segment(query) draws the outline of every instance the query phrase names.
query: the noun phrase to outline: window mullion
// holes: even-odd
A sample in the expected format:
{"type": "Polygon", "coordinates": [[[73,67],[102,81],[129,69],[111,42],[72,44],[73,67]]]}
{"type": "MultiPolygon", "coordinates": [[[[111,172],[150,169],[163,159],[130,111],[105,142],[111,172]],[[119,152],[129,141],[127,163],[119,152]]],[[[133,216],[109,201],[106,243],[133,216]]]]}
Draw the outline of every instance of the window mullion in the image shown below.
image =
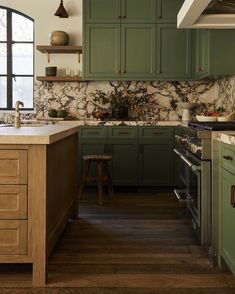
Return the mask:
{"type": "Polygon", "coordinates": [[[12,103],[13,99],[12,94],[12,54],[12,15],[11,11],[7,11],[7,109],[12,109],[12,103]]]}

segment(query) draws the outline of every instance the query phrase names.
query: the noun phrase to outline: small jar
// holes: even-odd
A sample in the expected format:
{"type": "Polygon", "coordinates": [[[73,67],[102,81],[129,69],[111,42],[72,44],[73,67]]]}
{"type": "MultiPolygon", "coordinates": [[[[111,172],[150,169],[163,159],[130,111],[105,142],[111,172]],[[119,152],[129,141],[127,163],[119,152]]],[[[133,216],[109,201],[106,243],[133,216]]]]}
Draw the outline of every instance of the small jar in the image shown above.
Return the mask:
{"type": "Polygon", "coordinates": [[[49,38],[50,36],[50,42],[52,46],[59,46],[68,45],[69,43],[69,36],[66,32],[62,31],[52,31],[54,32],[50,33],[49,38]]]}
{"type": "Polygon", "coordinates": [[[52,66],[50,67],[46,67],[45,70],[45,75],[48,76],[56,76],[57,74],[57,67],[52,66]]]}

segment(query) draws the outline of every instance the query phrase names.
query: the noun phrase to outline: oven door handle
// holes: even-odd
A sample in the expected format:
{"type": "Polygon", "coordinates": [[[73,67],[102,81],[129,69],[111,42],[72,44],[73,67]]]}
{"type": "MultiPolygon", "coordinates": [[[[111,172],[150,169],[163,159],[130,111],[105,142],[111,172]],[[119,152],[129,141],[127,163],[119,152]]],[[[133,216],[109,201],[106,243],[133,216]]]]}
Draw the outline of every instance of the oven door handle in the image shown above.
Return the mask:
{"type": "Polygon", "coordinates": [[[174,148],[174,152],[178,155],[179,155],[182,160],[194,171],[192,172],[199,172],[201,171],[201,167],[194,164],[187,159],[179,150],[175,149],[174,148]]]}

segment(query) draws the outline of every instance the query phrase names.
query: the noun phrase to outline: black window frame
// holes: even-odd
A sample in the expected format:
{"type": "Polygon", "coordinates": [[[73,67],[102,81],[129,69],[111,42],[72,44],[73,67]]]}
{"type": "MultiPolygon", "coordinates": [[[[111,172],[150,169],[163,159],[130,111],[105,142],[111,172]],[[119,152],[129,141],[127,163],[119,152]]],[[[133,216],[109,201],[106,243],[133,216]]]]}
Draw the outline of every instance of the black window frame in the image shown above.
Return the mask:
{"type": "Polygon", "coordinates": [[[6,20],[7,30],[6,32],[7,36],[6,41],[1,41],[0,39],[0,44],[6,44],[7,48],[7,75],[1,74],[0,73],[0,77],[6,77],[7,81],[7,88],[6,99],[7,107],[3,108],[0,107],[0,110],[5,111],[15,110],[15,107],[12,105],[13,101],[13,79],[17,78],[18,77],[32,77],[33,79],[33,108],[22,108],[22,111],[30,111],[34,110],[34,88],[35,66],[35,49],[34,51],[35,43],[35,34],[34,19],[23,13],[14,9],[6,7],[0,5],[0,9],[2,9],[6,10],[6,20]],[[13,60],[12,49],[14,44],[32,44],[33,46],[33,74],[31,75],[21,75],[17,74],[17,75],[13,74],[13,60]],[[33,41],[13,41],[12,38],[12,15],[13,13],[18,14],[32,21],[33,23],[33,41]]]}

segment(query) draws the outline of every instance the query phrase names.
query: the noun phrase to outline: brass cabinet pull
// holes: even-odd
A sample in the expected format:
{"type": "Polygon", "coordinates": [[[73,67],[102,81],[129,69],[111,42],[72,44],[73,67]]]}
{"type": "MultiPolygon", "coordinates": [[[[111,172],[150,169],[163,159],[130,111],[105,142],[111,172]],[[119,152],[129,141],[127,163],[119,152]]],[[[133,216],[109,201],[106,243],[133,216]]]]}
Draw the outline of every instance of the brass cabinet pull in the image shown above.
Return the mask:
{"type": "Polygon", "coordinates": [[[229,156],[223,156],[224,159],[229,161],[233,161],[233,157],[229,156]]]}
{"type": "Polygon", "coordinates": [[[126,70],[122,70],[121,73],[124,74],[126,73],[126,70]]]}
{"type": "Polygon", "coordinates": [[[122,16],[120,15],[117,17],[120,19],[122,19],[122,16]]]}
{"type": "Polygon", "coordinates": [[[94,131],[92,132],[88,132],[88,134],[95,135],[100,133],[98,131],[94,131]]]}
{"type": "Polygon", "coordinates": [[[120,74],[121,72],[120,68],[119,70],[116,71],[117,74],[120,74]]]}
{"type": "Polygon", "coordinates": [[[231,188],[231,205],[234,209],[235,207],[235,185],[232,185],[231,188]]]}
{"type": "Polygon", "coordinates": [[[154,135],[163,135],[165,133],[161,132],[153,132],[154,135]]]}
{"type": "Polygon", "coordinates": [[[155,72],[158,74],[162,73],[161,72],[161,70],[159,69],[155,72]]]}
{"type": "Polygon", "coordinates": [[[126,16],[125,15],[121,18],[126,19],[126,16]]]}
{"type": "Polygon", "coordinates": [[[199,67],[198,71],[201,72],[205,71],[204,70],[204,68],[203,67],[199,67]]]}

